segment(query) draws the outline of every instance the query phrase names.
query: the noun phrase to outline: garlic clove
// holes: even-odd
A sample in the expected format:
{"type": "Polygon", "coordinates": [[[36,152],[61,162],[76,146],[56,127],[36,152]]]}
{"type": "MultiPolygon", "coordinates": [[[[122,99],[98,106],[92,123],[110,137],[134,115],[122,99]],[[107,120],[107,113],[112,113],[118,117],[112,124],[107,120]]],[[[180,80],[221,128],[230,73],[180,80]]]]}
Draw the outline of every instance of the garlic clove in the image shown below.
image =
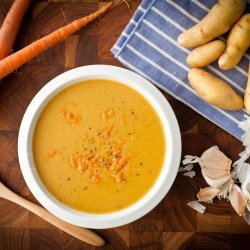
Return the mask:
{"type": "Polygon", "coordinates": [[[215,179],[207,176],[205,172],[204,172],[202,168],[201,172],[204,178],[208,185],[215,188],[219,188],[223,186],[222,185],[230,179],[231,179],[231,176],[226,175],[223,177],[218,178],[220,179],[215,179]]]}
{"type": "Polygon", "coordinates": [[[232,206],[238,214],[240,216],[244,215],[246,211],[246,201],[244,197],[243,193],[239,186],[232,184],[229,193],[229,199],[231,203],[232,206]]]}
{"type": "Polygon", "coordinates": [[[203,171],[207,177],[214,179],[224,178],[222,177],[226,176],[230,176],[228,174],[228,171],[224,171],[219,169],[212,169],[212,168],[210,169],[203,167],[203,171]]]}
{"type": "Polygon", "coordinates": [[[220,191],[218,188],[210,187],[205,187],[207,188],[200,189],[200,190],[197,195],[197,196],[199,200],[199,201],[203,202],[207,202],[212,200],[220,191]]]}

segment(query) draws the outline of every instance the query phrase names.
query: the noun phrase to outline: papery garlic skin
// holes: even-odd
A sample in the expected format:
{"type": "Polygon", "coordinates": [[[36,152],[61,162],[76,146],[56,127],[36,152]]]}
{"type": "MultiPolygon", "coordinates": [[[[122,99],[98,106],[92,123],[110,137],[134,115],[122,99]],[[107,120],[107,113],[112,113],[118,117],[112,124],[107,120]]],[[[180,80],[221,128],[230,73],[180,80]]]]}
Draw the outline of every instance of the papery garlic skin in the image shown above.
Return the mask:
{"type": "Polygon", "coordinates": [[[218,198],[221,199],[223,199],[221,198],[229,200],[229,196],[228,195],[232,185],[234,182],[234,174],[232,174],[231,177],[231,179],[230,179],[223,184],[220,188],[220,192],[217,195],[218,198]]]}
{"type": "Polygon", "coordinates": [[[246,209],[246,212],[243,216],[244,220],[248,223],[249,226],[250,224],[250,211],[249,213],[248,209],[246,209]]]}
{"type": "Polygon", "coordinates": [[[246,147],[244,151],[243,151],[239,154],[240,158],[235,162],[233,163],[233,167],[236,167],[241,165],[241,164],[245,163],[245,162],[250,156],[250,147],[248,147],[250,146],[246,147]]]}
{"type": "Polygon", "coordinates": [[[250,164],[245,162],[250,156],[250,116],[244,115],[245,118],[239,125],[240,128],[245,131],[241,139],[242,142],[245,147],[245,150],[239,154],[240,158],[232,165],[235,167],[234,171],[236,174],[236,178],[242,183],[241,187],[242,189],[242,193],[244,197],[247,207],[246,213],[244,217],[245,221],[250,225],[250,164]]]}
{"type": "Polygon", "coordinates": [[[247,130],[244,134],[241,139],[243,143],[244,146],[246,147],[250,146],[250,130],[247,130]]]}
{"type": "Polygon", "coordinates": [[[200,189],[200,190],[197,195],[197,196],[199,200],[199,201],[204,202],[208,202],[212,200],[213,200],[214,196],[215,198],[216,196],[220,191],[218,188],[210,187],[205,187],[207,188],[200,189]]]}
{"type": "Polygon", "coordinates": [[[245,114],[244,116],[245,120],[241,121],[238,127],[245,131],[246,131],[250,130],[250,116],[249,116],[245,114]]]}
{"type": "Polygon", "coordinates": [[[235,166],[234,172],[235,172],[236,174],[235,178],[240,179],[238,180],[242,183],[249,182],[250,178],[250,164],[248,163],[243,162],[235,166]]]}
{"type": "Polygon", "coordinates": [[[199,201],[195,200],[197,201],[192,201],[187,204],[189,206],[198,212],[202,214],[205,212],[206,208],[206,207],[199,203],[199,201]]]}
{"type": "Polygon", "coordinates": [[[250,177],[249,175],[242,184],[241,186],[243,195],[244,195],[245,200],[247,204],[247,208],[250,213],[250,177]]]}
{"type": "Polygon", "coordinates": [[[182,175],[188,177],[190,178],[193,178],[196,174],[196,172],[194,171],[189,171],[191,172],[187,172],[182,175]]]}
{"type": "Polygon", "coordinates": [[[191,163],[189,164],[188,164],[184,167],[180,167],[178,171],[178,172],[191,171],[193,169],[194,165],[191,163]]]}

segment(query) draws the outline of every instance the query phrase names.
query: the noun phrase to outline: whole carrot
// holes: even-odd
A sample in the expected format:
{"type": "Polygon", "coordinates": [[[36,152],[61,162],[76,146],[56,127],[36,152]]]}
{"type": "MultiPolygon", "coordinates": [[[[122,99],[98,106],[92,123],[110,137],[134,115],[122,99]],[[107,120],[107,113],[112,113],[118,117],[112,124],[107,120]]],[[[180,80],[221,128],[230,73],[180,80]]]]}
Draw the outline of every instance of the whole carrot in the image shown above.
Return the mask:
{"type": "Polygon", "coordinates": [[[20,50],[12,54],[4,59],[0,61],[0,79],[6,76],[21,66],[41,53],[45,51],[59,42],[65,39],[70,35],[77,31],[107,11],[113,4],[117,2],[116,0],[109,3],[97,11],[89,15],[82,18],[78,19],[67,25],[36,41],[27,46],[20,50]]]}
{"type": "Polygon", "coordinates": [[[28,8],[31,2],[31,0],[15,0],[10,9],[1,27],[0,32],[0,60],[8,56],[11,52],[19,29],[24,15],[28,8]]]}

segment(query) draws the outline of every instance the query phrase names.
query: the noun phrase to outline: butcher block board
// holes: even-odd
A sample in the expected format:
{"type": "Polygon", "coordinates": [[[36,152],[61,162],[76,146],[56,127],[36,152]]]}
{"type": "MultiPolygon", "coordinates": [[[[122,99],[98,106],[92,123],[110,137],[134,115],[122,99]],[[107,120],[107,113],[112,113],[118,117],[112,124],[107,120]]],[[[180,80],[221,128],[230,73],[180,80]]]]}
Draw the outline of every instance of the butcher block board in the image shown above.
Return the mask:
{"type": "MultiPolygon", "coordinates": [[[[31,201],[38,204],[26,185],[22,176],[18,162],[17,147],[18,130],[24,113],[29,103],[38,91],[50,80],[59,74],[75,67],[93,64],[105,64],[122,66],[111,54],[110,49],[132,16],[126,5],[122,4],[105,15],[59,44],[34,59],[1,81],[0,88],[0,177],[3,183],[17,193],[31,201]]],[[[160,204],[152,211],[142,218],[128,225],[117,228],[105,230],[95,230],[108,242],[103,249],[218,249],[250,249],[250,228],[234,211],[228,202],[216,200],[213,204],[206,205],[207,209],[204,215],[198,214],[186,205],[190,201],[194,200],[199,189],[206,186],[198,166],[195,166],[196,175],[193,179],[186,177],[179,173],[170,191],[160,204]]],[[[30,212],[8,201],[0,199],[0,249],[37,249],[95,249],[61,231],[30,212]]],[[[14,49],[16,51],[32,42],[79,17],[86,15],[98,9],[104,3],[97,0],[47,1],[33,1],[22,24],[14,49]]],[[[217,144],[232,160],[236,160],[239,152],[243,150],[241,143],[232,136],[168,95],[163,93],[170,103],[177,117],[181,130],[183,146],[183,154],[199,155],[208,148],[217,144]]],[[[10,6],[12,1],[2,0],[0,4],[0,22],[2,22],[10,6]]],[[[132,11],[135,11],[140,2],[136,0],[132,2],[132,11]]]]}

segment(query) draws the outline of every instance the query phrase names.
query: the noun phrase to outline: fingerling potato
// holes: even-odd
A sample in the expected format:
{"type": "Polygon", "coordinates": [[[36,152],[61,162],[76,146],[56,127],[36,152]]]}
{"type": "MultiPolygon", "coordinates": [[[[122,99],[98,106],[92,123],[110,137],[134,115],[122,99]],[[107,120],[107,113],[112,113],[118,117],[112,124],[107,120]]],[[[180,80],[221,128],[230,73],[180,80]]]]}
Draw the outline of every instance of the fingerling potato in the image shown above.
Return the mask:
{"type": "Polygon", "coordinates": [[[229,30],[232,26],[239,18],[244,11],[246,4],[246,0],[220,0],[201,21],[186,31],[179,35],[178,40],[179,44],[185,47],[193,47],[201,45],[206,43],[223,34],[229,30]]]}
{"type": "Polygon", "coordinates": [[[250,64],[249,62],[248,76],[248,80],[245,93],[244,100],[244,104],[247,112],[250,113],[250,64]]]}
{"type": "Polygon", "coordinates": [[[196,48],[192,51],[189,54],[187,58],[187,63],[189,66],[198,68],[206,66],[213,62],[217,60],[223,52],[225,48],[225,44],[223,41],[219,40],[215,40],[200,46],[196,48]]]}
{"type": "Polygon", "coordinates": [[[192,68],[188,74],[188,79],[190,83],[193,88],[202,99],[208,103],[225,110],[239,110],[243,108],[243,99],[225,82],[202,69],[192,68]]]}
{"type": "Polygon", "coordinates": [[[230,32],[226,43],[226,48],[224,52],[219,59],[218,63],[221,69],[227,70],[231,69],[237,65],[248,48],[249,48],[250,44],[250,13],[243,15],[239,20],[233,27],[230,32]]]}

